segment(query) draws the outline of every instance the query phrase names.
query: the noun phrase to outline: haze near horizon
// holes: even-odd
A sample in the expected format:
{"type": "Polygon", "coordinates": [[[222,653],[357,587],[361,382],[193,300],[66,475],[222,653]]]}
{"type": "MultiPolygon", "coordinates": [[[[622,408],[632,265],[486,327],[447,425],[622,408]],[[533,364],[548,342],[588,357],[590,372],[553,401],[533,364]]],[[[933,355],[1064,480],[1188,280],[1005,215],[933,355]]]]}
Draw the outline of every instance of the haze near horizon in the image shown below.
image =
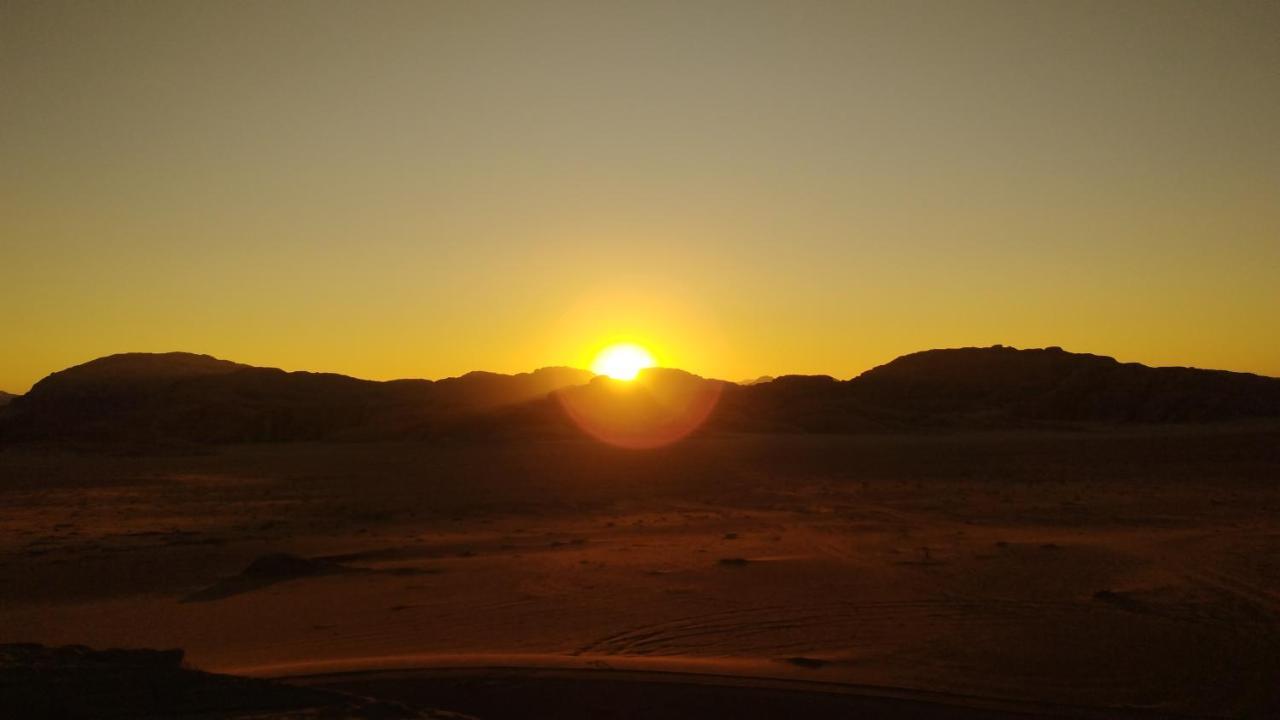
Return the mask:
{"type": "Polygon", "coordinates": [[[0,6],[0,316],[5,328],[0,389],[19,393],[51,371],[117,352],[188,350],[258,365],[337,372],[374,379],[454,376],[476,369],[515,373],[553,364],[587,367],[602,348],[625,341],[646,347],[658,364],[731,380],[793,372],[851,376],[905,353],[938,346],[1058,346],[1156,365],[1188,365],[1280,375],[1280,140],[1280,7],[1273,3],[648,3],[629,6],[579,2],[526,3],[90,4],[7,2],[0,6]]]}

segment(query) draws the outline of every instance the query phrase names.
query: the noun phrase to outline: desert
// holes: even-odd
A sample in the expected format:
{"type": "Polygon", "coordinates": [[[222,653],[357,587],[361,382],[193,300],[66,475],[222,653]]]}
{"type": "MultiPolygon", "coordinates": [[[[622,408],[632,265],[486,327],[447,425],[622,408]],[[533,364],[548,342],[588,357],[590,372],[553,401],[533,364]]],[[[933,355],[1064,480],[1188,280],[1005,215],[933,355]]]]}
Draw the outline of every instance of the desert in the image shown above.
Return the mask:
{"type": "MultiPolygon", "coordinates": [[[[672,445],[645,451],[612,446],[572,429],[515,436],[459,435],[409,440],[216,444],[8,444],[0,454],[4,515],[0,595],[0,642],[183,649],[186,663],[199,670],[360,691],[393,701],[447,699],[457,706],[423,705],[483,717],[631,717],[645,702],[615,702],[637,678],[730,678],[759,692],[846,693],[856,702],[918,702],[939,716],[1261,716],[1280,709],[1275,673],[1280,641],[1280,530],[1280,426],[1265,417],[1207,423],[1129,424],[840,433],[703,431],[672,445]],[[605,684],[596,711],[574,716],[544,685],[584,676],[605,684]],[[461,688],[504,684],[511,698],[539,697],[541,704],[501,703],[461,688]]],[[[839,716],[854,705],[813,708],[814,716],[839,716]]]]}
{"type": "Polygon", "coordinates": [[[0,0],[0,720],[1114,720],[1280,718],[1280,0],[0,0]]]}

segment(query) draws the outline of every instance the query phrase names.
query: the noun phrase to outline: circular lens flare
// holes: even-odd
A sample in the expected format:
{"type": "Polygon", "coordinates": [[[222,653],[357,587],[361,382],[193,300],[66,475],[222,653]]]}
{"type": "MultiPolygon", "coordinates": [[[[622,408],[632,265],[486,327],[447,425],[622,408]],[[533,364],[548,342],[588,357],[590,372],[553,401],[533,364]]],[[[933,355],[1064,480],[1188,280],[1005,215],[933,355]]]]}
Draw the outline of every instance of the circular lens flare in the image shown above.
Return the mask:
{"type": "Polygon", "coordinates": [[[635,379],[641,370],[655,366],[655,362],[651,354],[641,346],[628,343],[611,345],[601,351],[596,357],[592,364],[592,371],[599,375],[607,376],[617,380],[630,381],[635,379]]]}
{"type": "Polygon", "coordinates": [[[634,381],[619,381],[607,376],[599,376],[587,385],[567,388],[557,391],[555,395],[568,418],[588,435],[612,445],[633,449],[657,448],[677,442],[696,431],[708,420],[718,403],[724,384],[718,381],[708,380],[680,371],[656,368],[640,374],[634,381]]]}

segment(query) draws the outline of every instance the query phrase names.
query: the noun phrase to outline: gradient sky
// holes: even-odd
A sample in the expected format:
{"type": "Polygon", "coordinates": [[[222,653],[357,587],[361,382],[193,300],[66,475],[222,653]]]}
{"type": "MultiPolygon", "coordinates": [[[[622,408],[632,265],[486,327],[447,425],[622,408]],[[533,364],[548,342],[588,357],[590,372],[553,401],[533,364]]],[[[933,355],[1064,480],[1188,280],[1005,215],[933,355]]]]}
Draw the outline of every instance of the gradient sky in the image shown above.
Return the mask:
{"type": "Polygon", "coordinates": [[[250,363],[380,378],[449,376],[475,369],[515,372],[552,364],[585,365],[603,343],[623,338],[649,346],[661,363],[727,379],[796,372],[848,376],[916,349],[967,345],[1061,346],[1154,364],[1185,364],[1280,374],[1280,3],[1182,2],[605,2],[0,2],[0,389],[20,392],[53,370],[113,352],[190,350],[250,363]]]}

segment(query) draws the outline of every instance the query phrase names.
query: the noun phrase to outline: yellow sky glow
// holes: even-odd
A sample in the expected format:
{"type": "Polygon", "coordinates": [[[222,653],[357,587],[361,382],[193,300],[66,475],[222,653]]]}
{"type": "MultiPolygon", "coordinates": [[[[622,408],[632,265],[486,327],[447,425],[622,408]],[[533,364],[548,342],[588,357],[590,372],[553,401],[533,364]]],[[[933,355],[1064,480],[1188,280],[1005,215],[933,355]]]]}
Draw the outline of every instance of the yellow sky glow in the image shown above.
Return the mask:
{"type": "Polygon", "coordinates": [[[656,352],[664,365],[732,381],[793,372],[851,376],[909,351],[971,345],[1057,346],[1157,365],[1191,365],[1280,375],[1280,72],[1280,4],[1248,2],[886,2],[602,3],[574,0],[534,3],[177,3],[3,3],[0,17],[0,389],[20,393],[49,372],[116,352],[187,350],[259,365],[337,372],[373,379],[455,376],[476,369],[513,373],[550,365],[588,367],[603,345],[632,341],[656,352]]]}

